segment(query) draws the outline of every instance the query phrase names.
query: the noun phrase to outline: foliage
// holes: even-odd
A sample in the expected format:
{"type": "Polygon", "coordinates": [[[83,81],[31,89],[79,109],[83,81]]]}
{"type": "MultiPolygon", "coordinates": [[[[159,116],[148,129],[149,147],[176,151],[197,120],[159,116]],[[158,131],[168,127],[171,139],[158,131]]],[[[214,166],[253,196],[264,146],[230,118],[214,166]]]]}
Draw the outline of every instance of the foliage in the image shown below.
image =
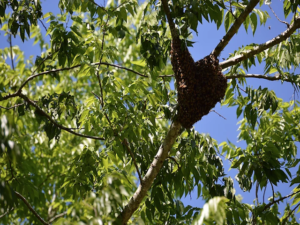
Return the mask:
{"type": "MultiPolygon", "coordinates": [[[[177,117],[177,91],[171,88],[174,81],[169,56],[171,45],[170,30],[161,1],[108,1],[104,7],[91,0],[59,0],[60,14],[43,13],[43,3],[38,0],[0,0],[1,32],[9,37],[10,46],[0,50],[0,224],[110,224],[124,221],[124,215],[140,195],[140,200],[130,216],[128,224],[297,224],[295,213],[299,212],[300,190],[300,170],[296,142],[300,142],[300,101],[285,102],[276,96],[275,92],[265,87],[251,88],[247,83],[248,77],[289,82],[299,91],[300,77],[292,69],[300,66],[300,34],[295,31],[300,28],[298,1],[284,0],[283,7],[285,16],[294,15],[285,33],[265,44],[252,44],[239,48],[220,64],[229,83],[222,105],[235,107],[240,126],[238,139],[247,143],[244,149],[228,141],[219,143],[207,134],[202,134],[193,129],[187,130],[182,128],[172,136],[177,117]],[[240,196],[236,195],[233,178],[225,174],[222,157],[231,162],[231,168],[237,171],[236,180],[243,191],[271,188],[281,183],[287,183],[294,187],[292,193],[285,197],[275,190],[269,199],[255,199],[253,204],[243,202],[240,196]],[[27,58],[18,46],[13,46],[13,37],[20,38],[24,43],[30,39],[39,44],[41,52],[39,56],[27,58]],[[197,197],[207,202],[202,208],[182,204],[181,198],[190,194],[192,190],[197,190],[197,197]],[[257,64],[265,65],[263,75],[248,75],[247,71],[257,64]],[[154,176],[156,162],[161,160],[161,167],[154,176]],[[163,159],[158,154],[169,146],[163,159]],[[284,213],[279,210],[279,204],[286,204],[284,213]],[[46,33],[40,25],[48,27],[46,33]],[[151,183],[146,179],[153,176],[151,183]],[[290,172],[298,170],[295,176],[290,172]]],[[[246,31],[251,27],[252,35],[257,35],[256,28],[270,19],[268,12],[261,10],[264,0],[204,0],[172,0],[168,5],[183,44],[192,47],[191,30],[198,32],[204,20],[219,28],[223,25],[227,33],[218,45],[223,49],[231,38],[240,28],[238,24],[240,20],[246,31]],[[250,4],[257,6],[246,13],[250,4]]]]}

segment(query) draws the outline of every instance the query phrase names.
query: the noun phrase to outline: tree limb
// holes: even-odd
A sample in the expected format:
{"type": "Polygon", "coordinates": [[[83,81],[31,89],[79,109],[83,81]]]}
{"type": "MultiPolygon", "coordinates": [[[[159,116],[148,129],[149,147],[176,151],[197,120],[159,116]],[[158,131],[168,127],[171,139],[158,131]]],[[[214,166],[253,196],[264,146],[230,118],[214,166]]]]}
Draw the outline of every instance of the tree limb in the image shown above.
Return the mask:
{"type": "Polygon", "coordinates": [[[268,204],[264,207],[263,211],[269,208],[274,204],[281,201],[294,195],[298,193],[300,193],[300,189],[299,191],[295,192],[280,198],[274,201],[274,198],[273,201],[268,204]]]}
{"type": "Polygon", "coordinates": [[[237,74],[226,76],[224,77],[227,79],[244,78],[252,78],[265,79],[270,81],[274,81],[281,80],[288,82],[293,82],[293,80],[287,77],[284,77],[283,80],[281,76],[278,72],[278,74],[273,75],[275,76],[270,76],[258,74],[237,74]]]}
{"type": "Polygon", "coordinates": [[[137,165],[137,163],[132,151],[131,150],[129,147],[129,144],[125,138],[123,141],[123,143],[125,146],[129,154],[130,154],[133,161],[135,167],[137,171],[140,181],[141,185],[143,180],[141,174],[137,165]]]}
{"type": "Polygon", "coordinates": [[[237,32],[239,29],[241,25],[245,20],[249,14],[253,11],[254,7],[259,3],[259,0],[251,0],[245,9],[235,21],[231,27],[219,43],[216,47],[212,52],[213,55],[215,55],[215,57],[218,57],[223,49],[224,49],[232,38],[237,32]]]}
{"type": "MultiPolygon", "coordinates": [[[[74,66],[65,68],[56,69],[48,71],[41,72],[30,76],[26,80],[16,92],[12,94],[9,94],[1,98],[0,97],[0,101],[2,101],[10,98],[19,96],[19,94],[24,86],[31,80],[39,76],[45,75],[58,72],[70,70],[80,67],[83,64],[79,64],[74,66]]],[[[131,69],[126,67],[114,64],[103,62],[99,63],[91,63],[91,66],[102,65],[104,65],[117,68],[119,69],[123,69],[143,77],[148,77],[148,76],[131,69]]],[[[172,74],[170,75],[161,75],[158,77],[173,77],[174,75],[172,74]]]]}
{"type": "Polygon", "coordinates": [[[178,30],[177,30],[173,21],[173,17],[172,19],[171,15],[168,5],[168,0],[161,0],[162,6],[167,18],[167,20],[169,24],[170,29],[172,38],[174,40],[178,39],[179,41],[179,35],[178,30]]]}
{"type": "Polygon", "coordinates": [[[253,49],[246,52],[244,52],[240,55],[235,56],[227,60],[220,63],[220,67],[223,69],[224,69],[231,66],[236,64],[255,55],[285,40],[292,35],[293,32],[297,30],[296,29],[300,28],[300,17],[296,17],[298,18],[295,18],[294,23],[286,30],[282,33],[271,40],[268,41],[253,48],[253,49]]]}
{"type": "Polygon", "coordinates": [[[10,208],[12,209],[7,210],[4,214],[0,215],[0,220],[2,218],[9,213],[14,210],[14,207],[10,208]]]}
{"type": "Polygon", "coordinates": [[[244,78],[255,78],[264,79],[272,81],[281,80],[281,78],[280,74],[277,74],[274,76],[273,77],[259,74],[235,74],[233,75],[225,76],[226,79],[244,78]]]}
{"type": "Polygon", "coordinates": [[[280,20],[279,18],[274,11],[271,6],[271,4],[269,4],[269,7],[272,12],[279,22],[286,24],[286,25],[288,29],[290,25],[288,25],[290,24],[285,21],[280,20]]]}
{"type": "Polygon", "coordinates": [[[292,214],[300,205],[300,203],[296,205],[293,210],[292,209],[289,213],[284,219],[282,223],[282,225],[284,225],[288,220],[288,219],[292,214]]]}
{"type": "Polygon", "coordinates": [[[49,220],[49,224],[53,223],[54,221],[55,220],[66,215],[67,213],[68,212],[64,212],[62,213],[57,215],[53,217],[49,220]]]}
{"type": "Polygon", "coordinates": [[[18,198],[22,200],[29,209],[38,219],[39,220],[43,223],[41,224],[48,225],[50,224],[48,223],[44,220],[43,219],[33,208],[25,198],[19,193],[15,191],[14,193],[15,193],[18,198]]]}
{"type": "Polygon", "coordinates": [[[26,103],[20,103],[22,104],[17,104],[13,106],[7,108],[7,107],[0,106],[0,108],[2,108],[8,110],[18,107],[25,104],[26,103]]]}
{"type": "Polygon", "coordinates": [[[12,34],[9,34],[8,41],[10,46],[10,50],[11,58],[12,69],[15,70],[14,62],[13,57],[14,59],[13,55],[12,46],[12,34]]]}
{"type": "Polygon", "coordinates": [[[171,125],[171,126],[165,139],[163,143],[159,149],[151,165],[139,186],[136,191],[130,199],[128,203],[124,208],[118,218],[122,221],[122,225],[126,224],[132,215],[137,209],[149,190],[155,178],[163,165],[164,161],[168,156],[171,149],[176,139],[180,135],[181,124],[175,120],[171,125]]]}
{"type": "Polygon", "coordinates": [[[31,100],[26,96],[21,93],[18,96],[22,98],[27,102],[34,107],[42,114],[50,120],[53,124],[61,129],[73,134],[77,136],[93,139],[98,140],[104,140],[104,138],[92,136],[82,134],[75,132],[71,129],[64,126],[58,123],[50,116],[44,111],[34,102],[31,100]]]}

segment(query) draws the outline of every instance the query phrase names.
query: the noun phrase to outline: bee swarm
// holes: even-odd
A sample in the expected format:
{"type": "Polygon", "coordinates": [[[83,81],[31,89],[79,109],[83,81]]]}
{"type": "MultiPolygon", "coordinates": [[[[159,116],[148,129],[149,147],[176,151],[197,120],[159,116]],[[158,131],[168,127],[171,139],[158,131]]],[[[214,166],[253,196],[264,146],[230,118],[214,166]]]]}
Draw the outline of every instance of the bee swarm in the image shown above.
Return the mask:
{"type": "Polygon", "coordinates": [[[209,55],[200,60],[195,63],[187,48],[182,48],[179,39],[172,41],[171,54],[171,61],[175,75],[178,94],[178,102],[179,108],[178,117],[179,121],[184,128],[191,128],[193,124],[200,120],[204,115],[208,114],[213,107],[224,97],[227,85],[226,79],[223,75],[219,66],[219,60],[212,55],[209,55]]]}

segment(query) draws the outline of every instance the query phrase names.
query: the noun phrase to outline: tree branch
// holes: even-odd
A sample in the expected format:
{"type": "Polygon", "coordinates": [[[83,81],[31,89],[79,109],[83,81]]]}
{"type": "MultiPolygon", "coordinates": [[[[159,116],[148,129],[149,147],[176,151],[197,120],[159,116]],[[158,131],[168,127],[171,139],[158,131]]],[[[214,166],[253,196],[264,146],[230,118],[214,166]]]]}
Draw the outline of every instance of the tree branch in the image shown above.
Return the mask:
{"type": "Polygon", "coordinates": [[[298,18],[295,18],[294,23],[286,30],[282,33],[271,40],[270,40],[265,43],[259,45],[253,48],[253,49],[231,58],[225,61],[220,63],[221,68],[224,69],[231,66],[236,64],[257,54],[285,40],[292,35],[293,32],[297,30],[296,29],[300,28],[300,17],[296,17],[298,18]]]}
{"type": "Polygon", "coordinates": [[[268,204],[264,207],[263,211],[269,208],[274,204],[281,201],[294,195],[298,193],[300,193],[300,189],[299,191],[295,192],[280,198],[274,201],[274,198],[273,201],[268,204]]]}
{"type": "Polygon", "coordinates": [[[38,110],[43,116],[47,117],[50,121],[51,122],[55,125],[61,129],[80,137],[88,138],[98,140],[104,140],[104,138],[92,136],[82,134],[75,132],[71,129],[64,126],[58,123],[50,116],[39,107],[36,103],[31,100],[26,96],[21,93],[17,95],[22,98],[27,102],[38,110]]]}
{"type": "Polygon", "coordinates": [[[123,222],[120,224],[124,225],[126,224],[132,215],[137,209],[149,190],[155,178],[163,165],[164,161],[168,156],[171,149],[176,139],[180,135],[181,124],[175,120],[171,125],[171,126],[165,139],[163,143],[159,149],[151,165],[143,179],[143,180],[136,191],[130,199],[128,203],[124,208],[122,212],[118,218],[123,222]]]}
{"type": "Polygon", "coordinates": [[[213,55],[215,55],[215,57],[218,57],[223,49],[224,49],[232,38],[237,32],[242,24],[250,13],[251,13],[254,8],[259,2],[259,0],[251,0],[245,9],[235,21],[231,27],[219,43],[216,47],[212,52],[213,55]]]}
{"type": "Polygon", "coordinates": [[[180,169],[181,167],[174,157],[167,157],[167,159],[169,159],[175,162],[178,168],[180,169]]]}
{"type": "Polygon", "coordinates": [[[131,150],[128,145],[129,145],[126,139],[124,139],[123,142],[127,150],[131,156],[132,159],[138,174],[140,181],[141,185],[143,180],[142,179],[142,178],[141,174],[137,165],[137,163],[134,156],[132,151],[131,150]]]}
{"type": "Polygon", "coordinates": [[[2,108],[8,110],[18,107],[25,104],[26,103],[20,103],[22,104],[17,104],[13,106],[7,108],[7,107],[0,106],[0,108],[2,108]]]}
{"type": "Polygon", "coordinates": [[[179,39],[179,35],[178,30],[177,30],[173,21],[173,19],[170,12],[168,4],[168,0],[161,0],[162,6],[167,18],[167,20],[169,24],[170,29],[172,38],[174,40],[179,39]]]}
{"type": "Polygon", "coordinates": [[[67,213],[68,212],[64,212],[62,213],[57,215],[53,217],[49,220],[49,224],[53,223],[54,221],[55,220],[66,215],[67,213]]]}
{"type": "Polygon", "coordinates": [[[269,7],[272,12],[279,22],[283,23],[287,25],[287,28],[289,28],[290,24],[285,21],[280,20],[279,18],[274,11],[271,6],[271,4],[269,4],[269,7]]]}
{"type": "Polygon", "coordinates": [[[213,112],[220,116],[222,118],[226,120],[226,118],[214,110],[209,111],[212,112],[213,112]]]}
{"type": "Polygon", "coordinates": [[[92,3],[106,12],[108,11],[104,8],[106,7],[101,6],[95,2],[93,1],[95,0],[90,0],[88,1],[92,3]]]}
{"type": "Polygon", "coordinates": [[[289,213],[284,219],[282,223],[282,225],[284,225],[288,220],[288,219],[292,214],[300,205],[300,203],[296,205],[293,210],[292,209],[289,213]]]}
{"type": "Polygon", "coordinates": [[[7,210],[4,214],[0,215],[0,220],[2,218],[9,213],[14,210],[14,207],[10,208],[12,209],[7,210]]]}
{"type": "MultiPolygon", "coordinates": [[[[19,96],[19,94],[24,86],[31,80],[39,76],[45,75],[58,72],[70,70],[80,67],[83,64],[79,64],[74,66],[65,68],[55,69],[54,70],[46,71],[32,75],[26,79],[26,80],[16,92],[12,94],[9,94],[1,98],[0,97],[0,101],[2,101],[10,98],[19,96]]],[[[117,68],[119,69],[123,69],[143,77],[148,77],[148,76],[133,70],[129,68],[114,64],[103,62],[99,63],[91,63],[91,66],[102,65],[104,65],[117,68]]],[[[169,75],[161,75],[158,77],[172,77],[175,75],[173,74],[169,75]]]]}
{"type": "MultiPolygon", "coordinates": [[[[279,73],[277,74],[273,75],[275,76],[270,76],[258,74],[237,74],[226,76],[224,77],[227,79],[244,78],[252,78],[265,79],[271,81],[273,81],[282,80],[282,78],[280,74],[279,73]]],[[[283,77],[283,81],[292,82],[294,81],[292,80],[291,79],[287,77],[288,78],[284,78],[283,77]]]]}
{"type": "Polygon", "coordinates": [[[15,68],[13,58],[12,43],[12,34],[9,34],[8,41],[10,46],[10,50],[11,58],[12,69],[15,70],[15,68]]]}
{"type": "Polygon", "coordinates": [[[42,218],[33,208],[25,198],[19,193],[15,191],[14,193],[16,194],[18,198],[22,200],[29,209],[38,219],[39,220],[43,223],[41,224],[48,225],[50,224],[48,223],[44,220],[42,218]]]}

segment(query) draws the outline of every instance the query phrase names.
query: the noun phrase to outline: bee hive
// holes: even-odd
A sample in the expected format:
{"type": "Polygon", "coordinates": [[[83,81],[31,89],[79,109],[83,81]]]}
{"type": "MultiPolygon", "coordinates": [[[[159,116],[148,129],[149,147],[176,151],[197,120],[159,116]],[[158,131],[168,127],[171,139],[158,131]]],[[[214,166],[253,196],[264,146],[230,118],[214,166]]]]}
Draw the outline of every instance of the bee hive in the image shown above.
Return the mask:
{"type": "Polygon", "coordinates": [[[179,121],[184,128],[191,128],[193,124],[200,120],[204,115],[208,114],[213,107],[224,97],[227,85],[226,79],[223,75],[219,66],[219,60],[212,55],[209,55],[200,60],[195,63],[186,46],[183,49],[179,39],[172,41],[171,54],[171,61],[175,74],[177,90],[178,90],[178,102],[179,108],[178,117],[179,121]]]}

